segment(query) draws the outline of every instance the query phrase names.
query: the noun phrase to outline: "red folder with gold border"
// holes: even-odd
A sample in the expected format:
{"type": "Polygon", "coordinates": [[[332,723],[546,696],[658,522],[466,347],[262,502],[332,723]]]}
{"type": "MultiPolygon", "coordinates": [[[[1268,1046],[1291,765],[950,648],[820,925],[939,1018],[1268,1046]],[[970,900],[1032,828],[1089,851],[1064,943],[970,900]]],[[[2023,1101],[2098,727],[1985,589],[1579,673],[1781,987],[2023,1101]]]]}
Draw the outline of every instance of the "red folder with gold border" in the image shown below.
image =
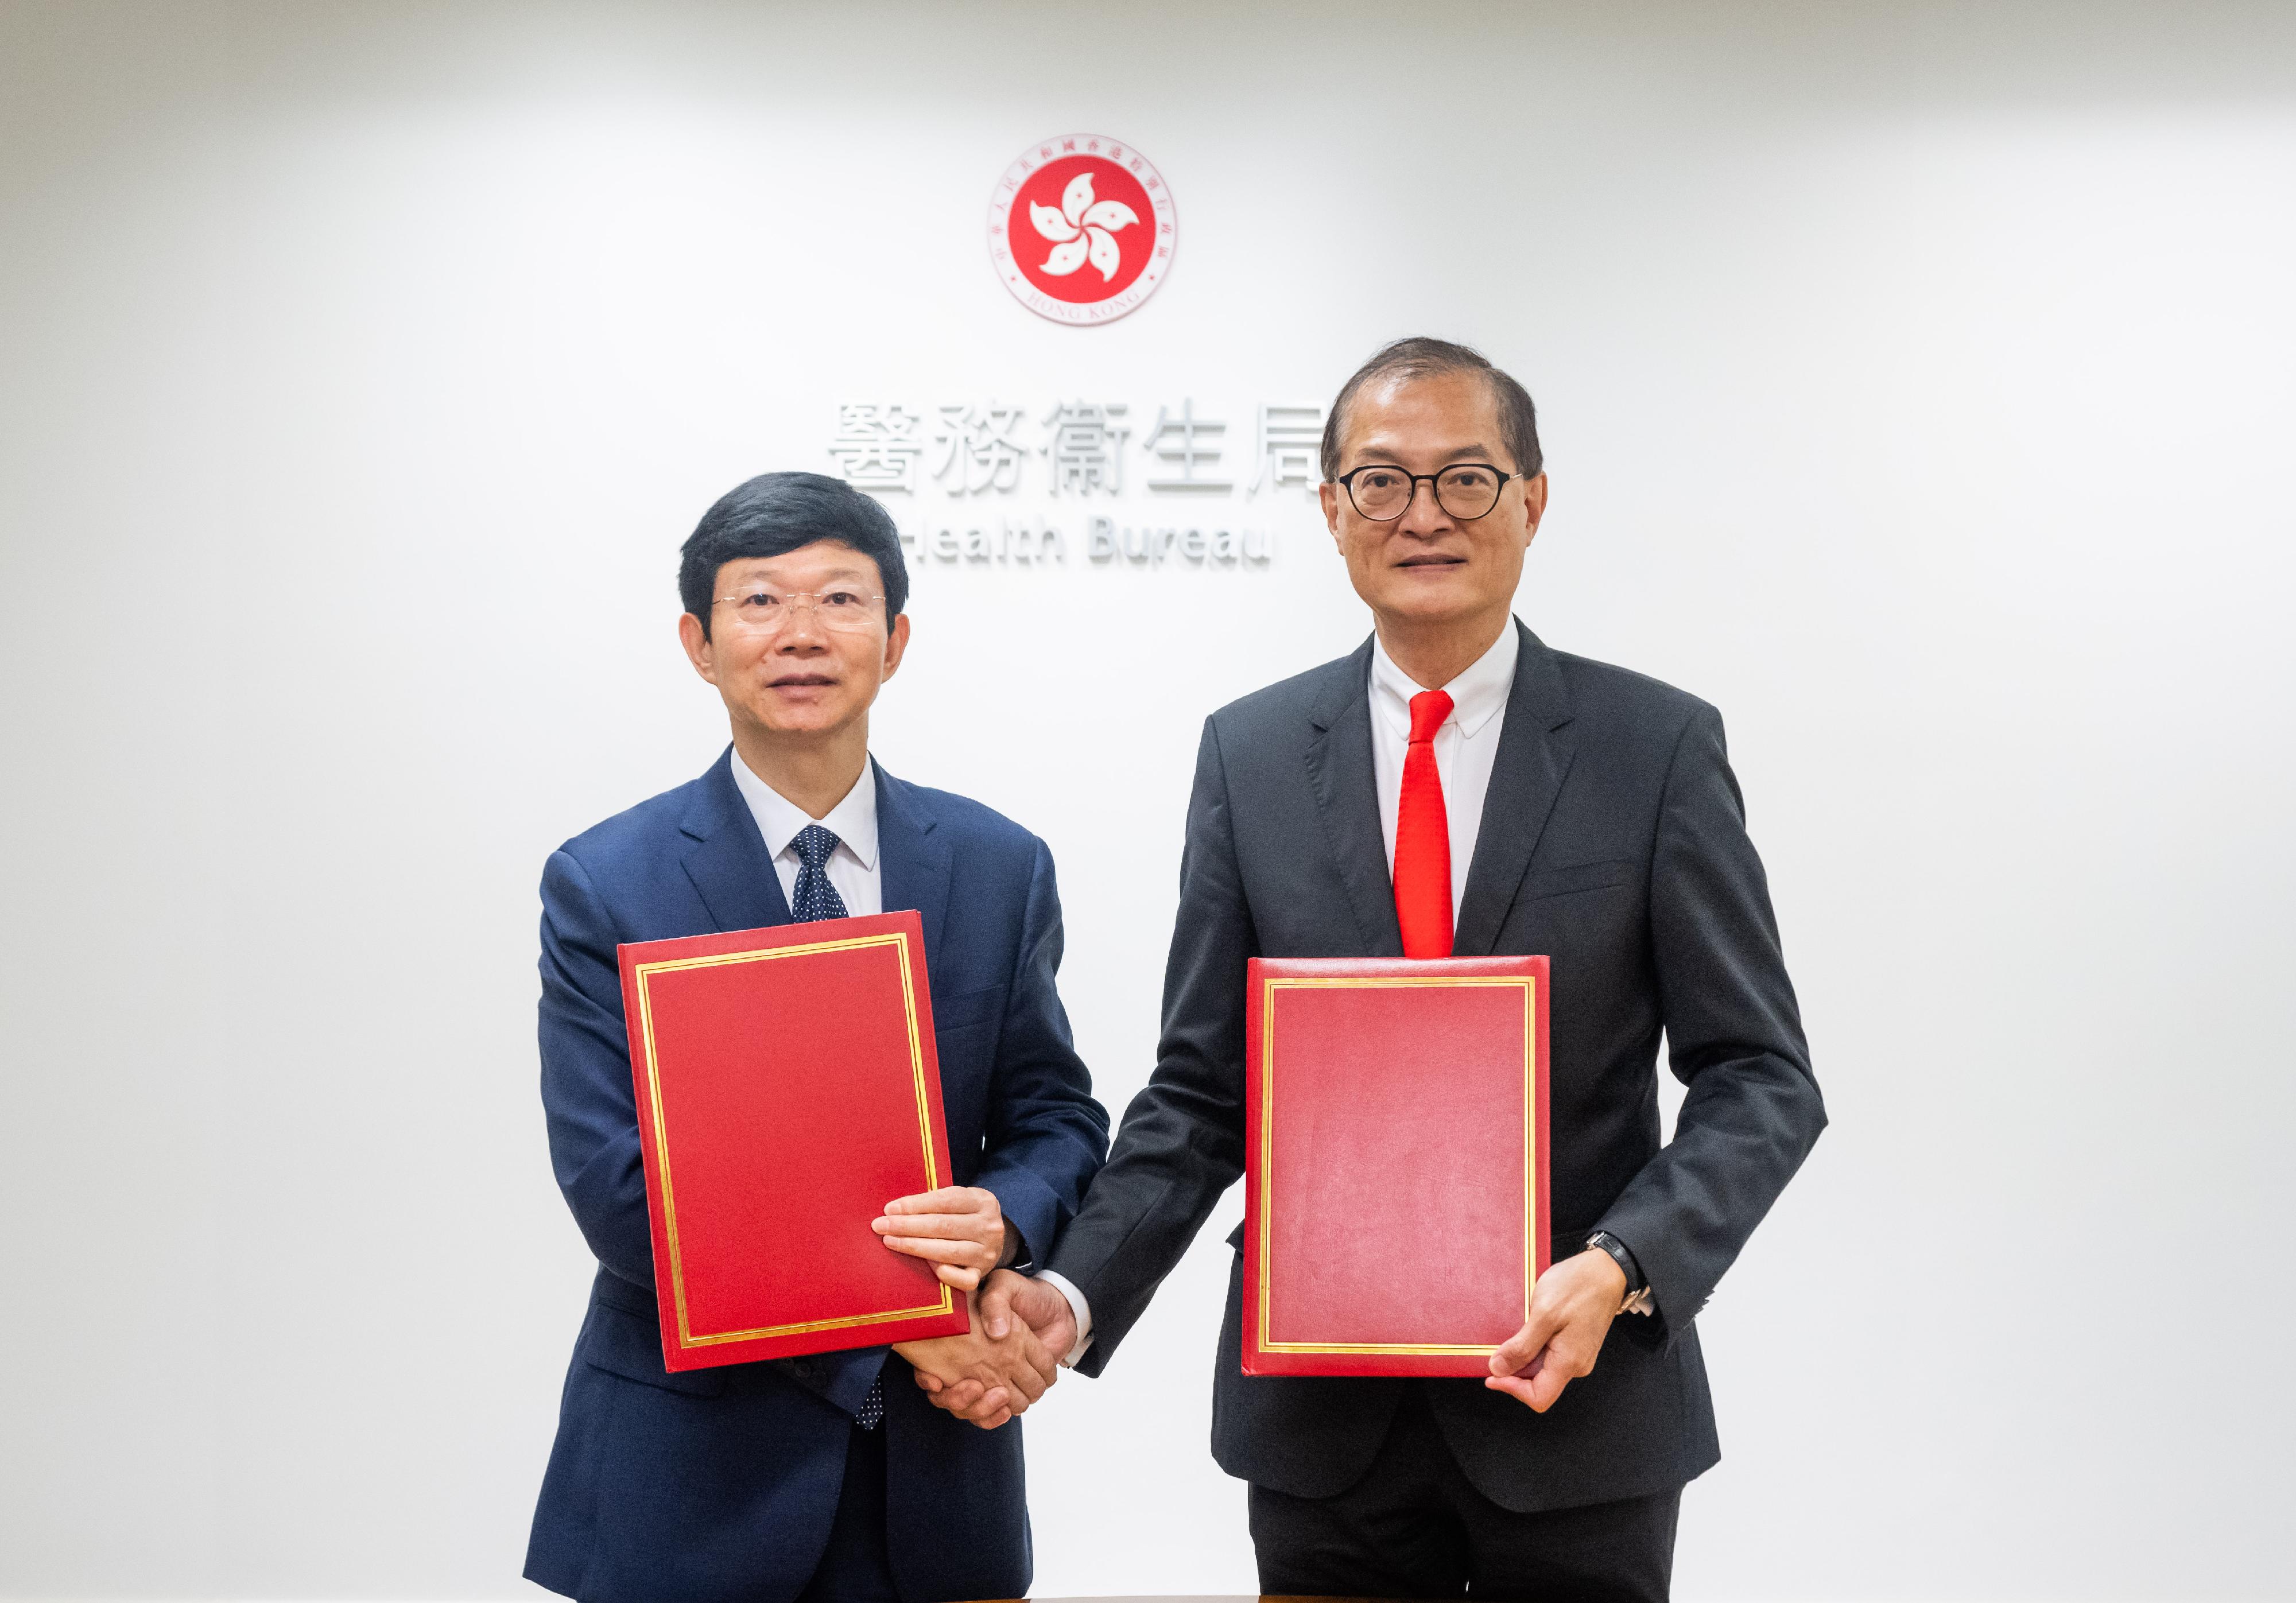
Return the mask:
{"type": "Polygon", "coordinates": [[[1488,1354],[1526,1321],[1532,1283],[1547,1266],[1547,959],[1521,956],[1447,960],[1251,960],[1247,969],[1247,1171],[1242,1366],[1248,1375],[1487,1376],[1488,1354]]]}
{"type": "Polygon", "coordinates": [[[948,1184],[950,1171],[920,922],[914,911],[628,945],[619,950],[648,1203],[665,1366],[678,1370],[962,1333],[971,1329],[967,1305],[922,1261],[890,1251],[870,1227],[889,1200],[948,1184]]]}

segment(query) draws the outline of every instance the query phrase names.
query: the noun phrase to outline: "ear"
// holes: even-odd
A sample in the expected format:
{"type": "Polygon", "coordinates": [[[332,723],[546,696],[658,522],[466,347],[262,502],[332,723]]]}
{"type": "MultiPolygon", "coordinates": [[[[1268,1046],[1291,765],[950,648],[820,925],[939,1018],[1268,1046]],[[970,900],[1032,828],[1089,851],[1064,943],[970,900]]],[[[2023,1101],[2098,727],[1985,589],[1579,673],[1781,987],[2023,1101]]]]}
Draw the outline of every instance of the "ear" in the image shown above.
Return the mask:
{"type": "Polygon", "coordinates": [[[898,672],[910,637],[910,616],[905,611],[894,618],[887,640],[881,681],[889,680],[898,672]]]}
{"type": "Polygon", "coordinates": [[[1341,487],[1334,482],[1326,481],[1318,485],[1318,496],[1329,531],[1334,542],[1335,548],[1340,546],[1339,511],[1341,487]]]}
{"type": "Polygon", "coordinates": [[[1548,480],[1545,471],[1541,472],[1524,481],[1523,487],[1527,525],[1525,539],[1526,549],[1536,535],[1546,510],[1548,493],[1548,480]]]}
{"type": "Polygon", "coordinates": [[[714,661],[713,642],[705,637],[701,618],[691,611],[681,613],[678,621],[679,638],[689,661],[699,676],[714,686],[718,683],[714,661]]]}

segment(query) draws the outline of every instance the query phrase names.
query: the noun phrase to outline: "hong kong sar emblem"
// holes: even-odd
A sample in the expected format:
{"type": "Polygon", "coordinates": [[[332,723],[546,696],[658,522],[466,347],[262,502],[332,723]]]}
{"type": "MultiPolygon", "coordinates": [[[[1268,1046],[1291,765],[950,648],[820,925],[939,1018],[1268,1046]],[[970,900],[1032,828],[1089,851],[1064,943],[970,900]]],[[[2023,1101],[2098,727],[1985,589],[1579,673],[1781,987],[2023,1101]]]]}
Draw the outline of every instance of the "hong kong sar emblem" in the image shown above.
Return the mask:
{"type": "Polygon", "coordinates": [[[1104,136],[1070,134],[1030,146],[1007,168],[991,197],[987,241],[999,278],[1023,306],[1054,321],[1081,324],[1106,323],[1134,310],[1153,292],[1169,269],[1177,241],[1177,217],[1168,187],[1154,167],[1134,148],[1104,136]]]}

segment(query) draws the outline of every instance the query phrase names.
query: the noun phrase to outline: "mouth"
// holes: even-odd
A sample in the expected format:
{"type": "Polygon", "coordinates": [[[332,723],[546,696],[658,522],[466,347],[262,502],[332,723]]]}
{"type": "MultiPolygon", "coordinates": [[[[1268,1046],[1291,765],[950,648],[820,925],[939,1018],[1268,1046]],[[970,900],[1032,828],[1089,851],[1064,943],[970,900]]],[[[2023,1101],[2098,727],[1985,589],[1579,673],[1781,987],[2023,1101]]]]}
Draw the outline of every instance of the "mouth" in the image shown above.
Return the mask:
{"type": "Polygon", "coordinates": [[[1404,559],[1395,566],[1403,568],[1447,568],[1464,565],[1465,560],[1463,557],[1434,553],[1423,553],[1404,559]]]}
{"type": "Polygon", "coordinates": [[[800,673],[782,675],[768,681],[768,687],[777,689],[831,686],[837,682],[832,676],[816,673],[800,673]]]}

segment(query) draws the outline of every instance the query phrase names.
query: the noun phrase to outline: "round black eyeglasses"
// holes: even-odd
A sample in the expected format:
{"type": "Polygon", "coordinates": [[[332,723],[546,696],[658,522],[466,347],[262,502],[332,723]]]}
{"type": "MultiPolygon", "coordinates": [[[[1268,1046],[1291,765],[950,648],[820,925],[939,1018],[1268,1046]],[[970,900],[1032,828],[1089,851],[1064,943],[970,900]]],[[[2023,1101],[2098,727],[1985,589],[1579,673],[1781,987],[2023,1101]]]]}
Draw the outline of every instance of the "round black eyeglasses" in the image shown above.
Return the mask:
{"type": "Polygon", "coordinates": [[[1479,462],[1453,463],[1433,475],[1414,475],[1392,465],[1365,465],[1338,478],[1357,512],[1370,520],[1387,521],[1400,518],[1408,508],[1421,482],[1429,483],[1439,509],[1462,521],[1481,518],[1494,508],[1505,484],[1525,475],[1503,473],[1496,465],[1479,462]]]}

